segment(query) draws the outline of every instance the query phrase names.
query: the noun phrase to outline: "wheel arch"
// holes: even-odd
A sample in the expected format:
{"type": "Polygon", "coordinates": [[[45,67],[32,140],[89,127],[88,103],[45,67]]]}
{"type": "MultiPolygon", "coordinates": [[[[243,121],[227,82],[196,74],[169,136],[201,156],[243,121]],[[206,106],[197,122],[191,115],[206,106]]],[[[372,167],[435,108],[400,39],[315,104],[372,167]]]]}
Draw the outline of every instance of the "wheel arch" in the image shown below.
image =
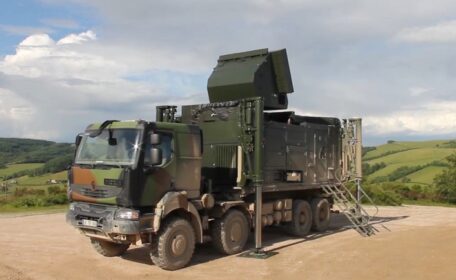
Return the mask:
{"type": "Polygon", "coordinates": [[[155,209],[155,215],[153,228],[156,233],[159,230],[162,220],[177,215],[187,219],[191,224],[194,230],[195,234],[195,238],[199,243],[203,243],[203,229],[202,225],[201,218],[196,208],[192,203],[188,201],[186,194],[179,192],[167,192],[163,197],[158,203],[155,209]]]}

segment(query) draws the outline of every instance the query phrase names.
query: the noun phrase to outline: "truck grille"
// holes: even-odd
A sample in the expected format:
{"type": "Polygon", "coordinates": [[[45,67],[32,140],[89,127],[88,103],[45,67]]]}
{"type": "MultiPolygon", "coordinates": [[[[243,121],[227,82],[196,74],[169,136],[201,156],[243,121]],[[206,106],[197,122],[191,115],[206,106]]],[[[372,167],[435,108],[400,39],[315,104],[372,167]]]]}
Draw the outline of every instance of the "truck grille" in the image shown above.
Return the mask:
{"type": "Polygon", "coordinates": [[[101,189],[95,189],[93,190],[89,188],[83,188],[81,191],[81,192],[83,195],[97,198],[106,198],[110,196],[109,192],[107,190],[101,189]]]}

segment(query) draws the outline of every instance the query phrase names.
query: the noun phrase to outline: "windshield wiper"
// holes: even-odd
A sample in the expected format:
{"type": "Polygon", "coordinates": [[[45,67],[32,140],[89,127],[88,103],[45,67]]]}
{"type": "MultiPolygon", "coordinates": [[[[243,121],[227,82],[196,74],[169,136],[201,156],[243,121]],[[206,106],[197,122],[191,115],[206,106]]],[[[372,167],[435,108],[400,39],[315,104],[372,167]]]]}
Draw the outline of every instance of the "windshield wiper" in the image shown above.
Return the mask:
{"type": "Polygon", "coordinates": [[[93,138],[101,134],[102,132],[106,127],[114,122],[120,122],[117,120],[107,120],[101,124],[98,130],[94,131],[89,134],[89,137],[93,138]]]}

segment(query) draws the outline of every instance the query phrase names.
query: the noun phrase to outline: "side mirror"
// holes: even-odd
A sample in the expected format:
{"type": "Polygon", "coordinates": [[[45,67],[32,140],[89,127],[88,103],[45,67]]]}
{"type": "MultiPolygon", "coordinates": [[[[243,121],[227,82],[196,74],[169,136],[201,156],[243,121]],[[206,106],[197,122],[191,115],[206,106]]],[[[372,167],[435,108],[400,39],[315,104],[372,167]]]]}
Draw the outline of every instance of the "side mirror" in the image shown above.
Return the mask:
{"type": "Polygon", "coordinates": [[[159,165],[162,163],[163,159],[163,154],[161,149],[157,148],[152,148],[148,151],[147,152],[146,159],[147,159],[145,163],[148,165],[159,165]]]}
{"type": "Polygon", "coordinates": [[[111,146],[116,146],[117,144],[117,139],[115,138],[109,138],[108,140],[108,144],[111,146]]]}
{"type": "Polygon", "coordinates": [[[162,150],[159,148],[151,148],[151,153],[150,164],[153,165],[159,165],[161,164],[163,159],[162,150]]]}
{"type": "Polygon", "coordinates": [[[161,144],[161,138],[160,134],[153,133],[150,137],[150,141],[151,145],[157,145],[161,144]]]}
{"type": "Polygon", "coordinates": [[[82,135],[80,134],[78,134],[75,139],[75,145],[77,148],[80,144],[82,140],[82,135]]]}

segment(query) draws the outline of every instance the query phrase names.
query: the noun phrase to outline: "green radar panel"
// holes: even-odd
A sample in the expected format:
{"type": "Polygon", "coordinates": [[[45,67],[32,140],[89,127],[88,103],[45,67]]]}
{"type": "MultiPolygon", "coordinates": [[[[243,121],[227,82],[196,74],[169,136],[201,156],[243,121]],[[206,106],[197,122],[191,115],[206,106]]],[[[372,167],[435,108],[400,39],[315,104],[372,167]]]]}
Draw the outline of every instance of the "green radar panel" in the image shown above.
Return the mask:
{"type": "Polygon", "coordinates": [[[293,92],[293,86],[287,56],[286,49],[268,52],[268,48],[244,52],[229,54],[220,56],[217,64],[208,80],[207,88],[208,88],[209,99],[211,103],[238,100],[246,98],[259,97],[263,97],[264,101],[264,106],[266,110],[282,109],[287,109],[288,101],[287,94],[293,92]]]}

